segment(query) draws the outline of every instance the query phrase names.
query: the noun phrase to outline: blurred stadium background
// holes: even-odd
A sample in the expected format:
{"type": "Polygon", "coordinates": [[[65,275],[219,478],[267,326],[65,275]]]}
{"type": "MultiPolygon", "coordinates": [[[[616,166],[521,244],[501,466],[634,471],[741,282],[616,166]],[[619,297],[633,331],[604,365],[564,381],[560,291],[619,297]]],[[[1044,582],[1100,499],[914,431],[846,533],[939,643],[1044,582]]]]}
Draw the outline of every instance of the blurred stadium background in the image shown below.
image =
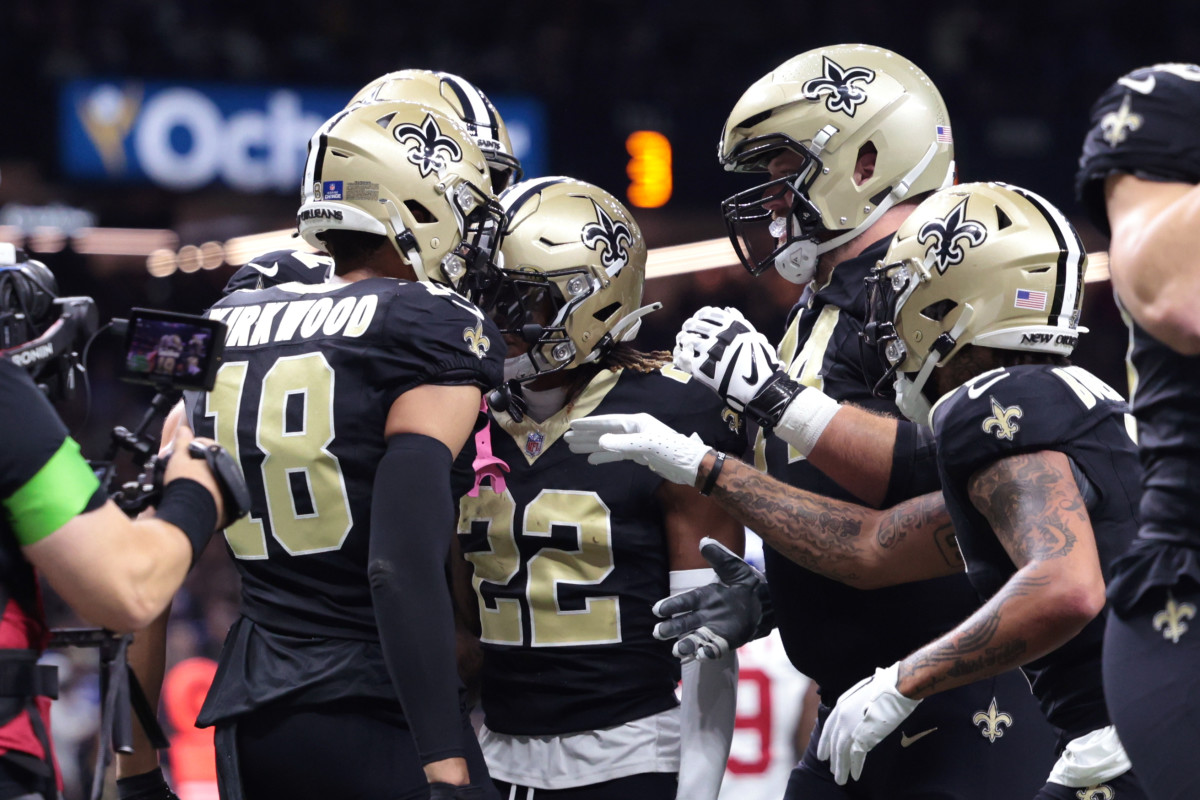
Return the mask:
{"type": "MultiPolygon", "coordinates": [[[[1080,216],[1071,185],[1091,100],[1119,74],[1143,64],[1200,59],[1200,12],[1190,0],[1059,2],[1020,0],[998,5],[949,2],[782,3],[640,0],[570,3],[553,0],[439,3],[306,0],[3,0],[0,4],[3,130],[0,136],[0,240],[19,243],[54,269],[64,293],[94,296],[104,321],[139,305],[197,313],[215,300],[233,268],[251,256],[256,243],[238,238],[292,226],[305,145],[313,129],[370,79],[390,70],[419,66],[456,72],[485,89],[507,120],[528,176],[563,173],[596,183],[644,208],[634,208],[652,248],[724,236],[717,204],[746,183],[716,166],[715,145],[727,112],[748,85],[788,57],[823,44],[859,40],[899,51],[923,67],[941,89],[951,113],[961,180],[999,179],[1025,186],[1055,202],[1077,222],[1090,251],[1106,243],[1080,216]]],[[[773,274],[753,281],[739,266],[649,281],[646,295],[667,305],[646,321],[640,342],[647,348],[669,348],[680,321],[701,304],[740,306],[761,330],[776,333],[798,292],[773,274]]],[[[236,608],[236,577],[214,546],[175,605],[170,659],[214,655],[236,608]]],[[[96,721],[93,652],[55,655],[72,668],[54,721],[70,797],[81,796],[96,721]]],[[[91,408],[75,402],[66,414],[87,454],[99,454],[113,425],[137,422],[149,392],[115,383],[116,351],[102,342],[91,356],[91,408]]],[[[1106,283],[1090,284],[1077,360],[1119,388],[1124,385],[1124,334],[1106,283]]],[[[70,623],[69,613],[58,607],[55,622],[70,623]]]]}

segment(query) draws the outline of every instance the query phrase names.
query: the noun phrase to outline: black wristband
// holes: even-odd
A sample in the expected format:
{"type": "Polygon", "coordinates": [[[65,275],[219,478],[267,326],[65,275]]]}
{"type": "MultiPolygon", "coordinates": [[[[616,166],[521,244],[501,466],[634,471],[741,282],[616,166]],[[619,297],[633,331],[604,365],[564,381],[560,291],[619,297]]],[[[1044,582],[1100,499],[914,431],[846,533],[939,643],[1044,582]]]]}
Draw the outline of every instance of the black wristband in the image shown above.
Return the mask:
{"type": "Polygon", "coordinates": [[[192,564],[197,560],[215,531],[218,521],[216,502],[207,488],[193,479],[179,478],[166,485],[156,512],[157,518],[175,525],[186,535],[193,548],[192,564]]]}
{"type": "Polygon", "coordinates": [[[726,453],[718,450],[716,454],[715,462],[706,479],[704,484],[699,490],[701,495],[705,496],[709,496],[714,489],[724,464],[726,457],[726,453]]]}
{"type": "Polygon", "coordinates": [[[773,376],[746,405],[745,413],[755,421],[768,434],[776,427],[789,405],[806,387],[787,376],[784,372],[780,371],[773,376]]]}

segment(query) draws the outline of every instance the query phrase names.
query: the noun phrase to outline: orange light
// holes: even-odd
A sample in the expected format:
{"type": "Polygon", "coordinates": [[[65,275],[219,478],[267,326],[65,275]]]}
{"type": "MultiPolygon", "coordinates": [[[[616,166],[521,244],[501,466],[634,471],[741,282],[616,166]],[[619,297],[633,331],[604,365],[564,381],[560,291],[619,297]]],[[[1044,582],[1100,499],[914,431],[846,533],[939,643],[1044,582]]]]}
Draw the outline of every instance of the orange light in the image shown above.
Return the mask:
{"type": "Polygon", "coordinates": [[[671,146],[667,137],[657,131],[635,131],[629,135],[626,141],[626,148],[631,158],[627,167],[627,174],[631,181],[626,197],[633,206],[641,208],[655,208],[663,206],[670,199],[673,187],[671,146]]]}

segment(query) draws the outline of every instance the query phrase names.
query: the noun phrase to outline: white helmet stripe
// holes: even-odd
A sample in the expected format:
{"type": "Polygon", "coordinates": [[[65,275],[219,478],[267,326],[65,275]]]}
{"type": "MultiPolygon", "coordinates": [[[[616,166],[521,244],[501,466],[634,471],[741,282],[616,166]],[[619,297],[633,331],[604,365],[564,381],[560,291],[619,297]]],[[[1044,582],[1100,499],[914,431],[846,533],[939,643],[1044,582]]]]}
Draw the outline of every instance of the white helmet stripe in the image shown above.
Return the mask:
{"type": "Polygon", "coordinates": [[[477,130],[477,135],[484,134],[490,139],[495,139],[493,134],[497,125],[488,102],[485,101],[478,88],[457,76],[446,73],[441,73],[441,78],[443,82],[449,85],[463,104],[466,115],[466,119],[484,130],[477,130]]]}
{"type": "Polygon", "coordinates": [[[314,187],[320,178],[325,154],[328,132],[350,111],[347,109],[331,118],[314,133],[309,142],[306,160],[304,178],[302,186],[302,204],[315,201],[314,187]]]}
{"type": "Polygon", "coordinates": [[[1084,249],[1076,231],[1056,207],[1035,193],[1015,186],[1005,185],[1027,199],[1043,214],[1054,233],[1061,251],[1057,267],[1056,285],[1049,318],[1050,324],[1063,329],[1074,330],[1078,321],[1074,313],[1079,299],[1080,280],[1084,249]]]}
{"type": "Polygon", "coordinates": [[[531,198],[549,186],[567,181],[572,179],[560,176],[548,176],[522,182],[514,185],[505,190],[499,197],[499,201],[511,223],[512,214],[531,198]]]}

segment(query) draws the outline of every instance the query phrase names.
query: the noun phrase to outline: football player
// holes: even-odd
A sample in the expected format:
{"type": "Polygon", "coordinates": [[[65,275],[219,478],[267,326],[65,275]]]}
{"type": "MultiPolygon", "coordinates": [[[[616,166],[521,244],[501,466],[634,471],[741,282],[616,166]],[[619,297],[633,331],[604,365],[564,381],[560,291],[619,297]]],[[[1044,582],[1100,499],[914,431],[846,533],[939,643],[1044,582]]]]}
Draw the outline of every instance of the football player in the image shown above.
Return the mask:
{"type": "Polygon", "coordinates": [[[684,666],[682,710],[675,694],[681,670],[668,645],[654,639],[652,605],[668,593],[712,580],[712,572],[696,552],[700,537],[712,534],[740,551],[743,528],[692,489],[647,476],[628,462],[596,466],[570,451],[560,438],[572,422],[597,414],[652,410],[680,429],[737,454],[746,444],[741,421],[712,394],[669,365],[668,353],[641,353],[630,344],[644,315],[660,305],[641,306],[647,243],[629,211],[606,190],[575,180],[555,176],[514,184],[500,198],[508,221],[500,253],[503,281],[485,304],[509,341],[505,373],[522,388],[494,396],[490,424],[474,438],[475,487],[459,500],[459,536],[477,598],[483,651],[481,743],[492,775],[503,797],[610,798],[716,798],[729,749],[736,696],[736,658],[684,666]]]}
{"type": "MultiPolygon", "coordinates": [[[[887,368],[875,354],[861,350],[858,339],[865,324],[864,278],[884,254],[893,234],[924,196],[954,181],[953,138],[947,110],[935,86],[918,67],[896,53],[864,45],[839,45],[816,49],[790,59],[748,88],[730,113],[720,140],[720,161],[727,170],[764,175],[765,182],[726,199],[722,210],[742,263],[755,275],[773,266],[788,280],[805,285],[777,352],[734,311],[706,307],[685,324],[676,347],[676,364],[760,424],[754,464],[784,482],[830,497],[887,505],[937,489],[940,484],[928,441],[910,424],[899,425],[890,386],[880,398],[871,391],[887,368]],[[874,432],[870,438],[852,438],[863,428],[874,432]]],[[[833,701],[856,680],[949,629],[979,605],[964,574],[884,589],[846,586],[792,561],[773,545],[766,548],[765,561],[776,622],[793,665],[818,683],[823,701],[815,734],[789,785],[790,797],[841,797],[826,764],[815,757],[816,737],[833,701]]],[[[920,717],[885,743],[888,756],[873,762],[854,796],[891,799],[941,793],[973,800],[1031,795],[1051,766],[1045,747],[1052,734],[1040,719],[1023,677],[1013,671],[941,695],[922,706],[920,717]],[[992,704],[1026,723],[1004,739],[986,737],[967,726],[992,704]],[[917,743],[904,735],[937,729],[917,743]]],[[[958,566],[956,549],[945,547],[945,562],[958,566]]],[[[694,650],[694,640],[680,640],[680,652],[694,650]]],[[[668,613],[683,608],[668,602],[668,613]]]]}
{"type": "Polygon", "coordinates": [[[501,221],[483,154],[462,124],[428,107],[406,101],[354,106],[326,121],[310,143],[298,220],[300,236],[333,256],[337,274],[358,279],[309,285],[295,282],[230,293],[208,312],[229,324],[225,361],[212,392],[186,395],[188,423],[232,447],[251,478],[253,515],[225,533],[242,578],[242,615],[231,630],[198,725],[215,725],[222,793],[245,797],[421,797],[494,796],[477,743],[458,695],[450,595],[443,572],[454,522],[449,467],[475,423],[483,389],[500,382],[503,348],[501,335],[476,307],[455,292],[471,266],[488,257],[486,231],[495,231],[501,221]]]}
{"type": "MultiPolygon", "coordinates": [[[[504,121],[484,93],[465,79],[449,73],[410,69],[386,74],[364,86],[347,104],[347,110],[356,105],[397,101],[419,102],[461,122],[483,153],[493,184],[493,192],[498,193],[512,180],[519,179],[521,171],[504,121]]],[[[333,260],[326,255],[299,250],[282,250],[263,254],[244,265],[231,277],[223,291],[227,294],[242,289],[261,289],[284,283],[320,284],[333,277],[333,260]]],[[[160,792],[164,787],[155,756],[138,725],[134,727],[139,744],[133,756],[123,755],[118,759],[122,800],[143,800],[144,792],[160,792]]],[[[153,697],[162,677],[166,619],[165,615],[138,637],[130,651],[130,661],[153,697]]],[[[371,183],[347,188],[336,181],[326,187],[314,187],[311,192],[328,200],[369,201],[369,196],[357,194],[371,183]]],[[[144,800],[157,800],[146,794],[144,800]]]]}
{"type": "MultiPolygon", "coordinates": [[[[936,552],[941,529],[951,520],[972,584],[985,604],[947,632],[846,690],[823,721],[816,757],[830,760],[836,783],[863,778],[870,754],[899,729],[905,748],[938,732],[914,721],[925,700],[1022,665],[1047,720],[1059,734],[1061,755],[1033,796],[1043,799],[1145,798],[1108,716],[1101,678],[1106,576],[1136,532],[1139,468],[1124,399],[1100,380],[1065,360],[1077,342],[1086,255],[1073,228],[1055,208],[1031,192],[1001,184],[969,184],[940,191],[920,205],[899,229],[870,281],[868,332],[891,367],[881,380],[897,377],[898,399],[914,423],[932,427],[943,490],[880,512],[786,487],[739,465],[717,471],[713,454],[706,454],[695,480],[711,482],[716,470],[715,498],[732,509],[749,509],[743,521],[780,546],[802,548],[818,563],[830,552],[830,560],[881,583],[950,574],[955,570],[936,552]]],[[[585,450],[647,453],[688,447],[678,433],[625,434],[615,420],[585,450]]],[[[994,702],[972,718],[988,738],[1001,739],[1020,724],[994,702]]]]}
{"type": "Polygon", "coordinates": [[[1194,126],[1200,112],[1200,65],[1161,64],[1125,74],[1103,93],[1091,111],[1091,127],[1084,144],[1076,186],[1093,221],[1111,236],[1109,251],[1113,287],[1131,333],[1129,356],[1132,400],[1145,472],[1139,537],[1119,565],[1108,592],[1112,608],[1105,649],[1106,692],[1120,735],[1151,797],[1187,798],[1200,796],[1200,773],[1193,758],[1200,744],[1200,731],[1193,721],[1200,710],[1200,697],[1192,687],[1200,657],[1200,627],[1194,622],[1200,603],[1200,564],[1195,555],[1200,539],[1197,474],[1200,469],[1200,299],[1200,140],[1194,126]]]}

